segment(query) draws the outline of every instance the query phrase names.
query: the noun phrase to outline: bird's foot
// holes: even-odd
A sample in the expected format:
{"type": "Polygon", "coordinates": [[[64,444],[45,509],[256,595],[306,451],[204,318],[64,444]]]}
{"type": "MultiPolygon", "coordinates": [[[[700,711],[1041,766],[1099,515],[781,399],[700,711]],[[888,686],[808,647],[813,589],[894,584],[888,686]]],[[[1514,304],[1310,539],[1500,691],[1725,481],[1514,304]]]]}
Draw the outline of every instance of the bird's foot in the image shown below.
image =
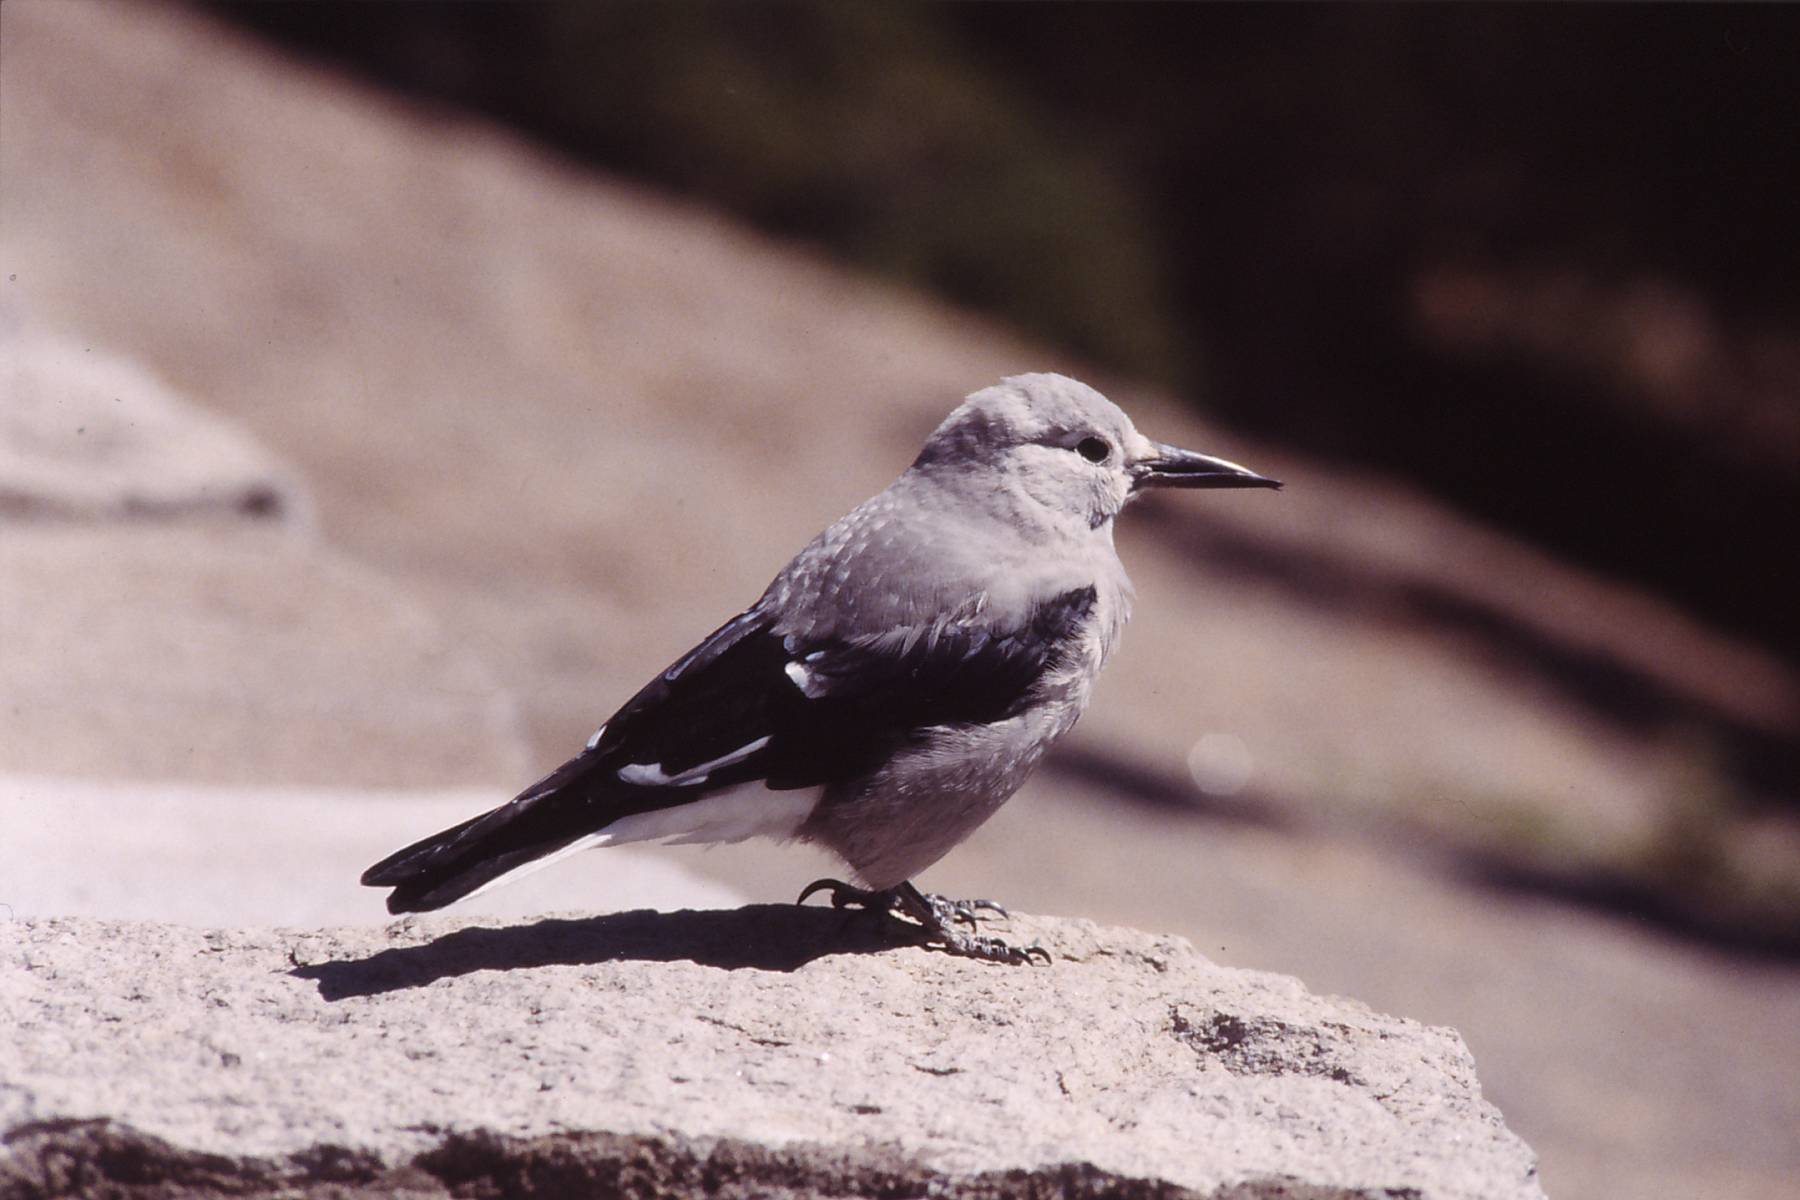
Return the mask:
{"type": "Polygon", "coordinates": [[[952,926],[963,922],[972,929],[977,926],[976,912],[992,912],[1005,919],[1008,910],[990,900],[952,900],[939,895],[922,893],[910,883],[879,891],[859,888],[835,879],[822,879],[806,886],[795,903],[802,903],[815,893],[828,892],[834,908],[856,907],[894,917],[910,918],[918,930],[917,940],[958,956],[1012,964],[1052,961],[1048,952],[1038,945],[1018,949],[999,938],[960,931],[952,926]]]}
{"type": "Polygon", "coordinates": [[[806,886],[795,903],[803,903],[814,894],[828,892],[834,908],[855,907],[908,916],[929,927],[945,927],[956,921],[974,927],[978,924],[976,912],[990,912],[1003,919],[1010,915],[1006,909],[995,901],[984,899],[955,900],[936,894],[921,893],[910,884],[880,891],[864,889],[833,879],[820,879],[806,886]]]}

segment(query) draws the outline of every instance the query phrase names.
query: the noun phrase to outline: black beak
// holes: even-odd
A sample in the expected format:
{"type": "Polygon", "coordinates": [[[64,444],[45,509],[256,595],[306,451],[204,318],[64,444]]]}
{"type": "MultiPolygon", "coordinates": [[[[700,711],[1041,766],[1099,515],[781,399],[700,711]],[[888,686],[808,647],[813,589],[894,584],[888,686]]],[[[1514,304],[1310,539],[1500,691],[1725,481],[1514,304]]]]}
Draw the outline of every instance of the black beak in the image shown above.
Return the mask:
{"type": "Polygon", "coordinates": [[[1157,487],[1211,488],[1281,488],[1281,482],[1261,475],[1226,460],[1166,445],[1156,444],[1154,456],[1137,462],[1132,468],[1134,489],[1157,487]]]}

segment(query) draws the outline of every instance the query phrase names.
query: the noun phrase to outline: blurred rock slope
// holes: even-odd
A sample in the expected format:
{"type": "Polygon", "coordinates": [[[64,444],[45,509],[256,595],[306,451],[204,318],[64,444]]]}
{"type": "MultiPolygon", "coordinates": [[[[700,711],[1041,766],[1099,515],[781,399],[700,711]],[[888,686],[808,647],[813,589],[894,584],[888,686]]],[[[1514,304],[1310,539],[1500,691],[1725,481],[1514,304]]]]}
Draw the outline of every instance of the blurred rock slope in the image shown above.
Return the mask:
{"type": "MultiPolygon", "coordinates": [[[[184,12],[15,3],[7,14],[3,133],[5,295],[34,322],[140,361],[201,405],[227,415],[310,481],[325,537],[349,559],[387,574],[520,704],[534,765],[555,761],[644,676],[755,594],[792,550],[906,464],[922,436],[962,394],[1012,371],[1084,366],[624,186],[566,172],[488,129],[413,110],[250,52],[184,12]]],[[[1531,871],[1598,873],[1677,891],[1713,925],[1788,911],[1794,832],[1758,800],[1794,789],[1800,686],[1782,666],[1661,606],[1426,506],[1404,492],[1209,430],[1164,398],[1098,377],[1158,437],[1229,454],[1291,481],[1285,494],[1183,497],[1126,521],[1121,541],[1144,600],[1071,758],[1157,793],[1199,799],[1183,763],[1216,789],[1247,788],[1226,802],[1311,819],[1390,820],[1531,871]]],[[[256,741],[300,777],[396,782],[438,750],[282,751],[311,735],[272,719],[256,741]]],[[[37,625],[53,586],[14,590],[14,620],[37,625]]],[[[353,619],[301,604],[292,620],[353,619]]]]}
{"type": "Polygon", "coordinates": [[[15,313],[8,328],[0,328],[0,453],[0,516],[30,520],[200,516],[212,513],[306,522],[311,504],[298,480],[259,446],[218,415],[197,411],[136,364],[73,341],[27,332],[15,313]]]}
{"type": "Polygon", "coordinates": [[[15,328],[0,333],[0,609],[6,669],[0,676],[0,770],[127,779],[150,777],[223,781],[364,782],[371,758],[387,762],[389,783],[437,785],[496,779],[525,769],[513,707],[483,664],[446,637],[428,613],[375,571],[331,550],[317,539],[311,498],[294,471],[226,419],[194,407],[134,361],[30,327],[15,314],[15,328]]]}

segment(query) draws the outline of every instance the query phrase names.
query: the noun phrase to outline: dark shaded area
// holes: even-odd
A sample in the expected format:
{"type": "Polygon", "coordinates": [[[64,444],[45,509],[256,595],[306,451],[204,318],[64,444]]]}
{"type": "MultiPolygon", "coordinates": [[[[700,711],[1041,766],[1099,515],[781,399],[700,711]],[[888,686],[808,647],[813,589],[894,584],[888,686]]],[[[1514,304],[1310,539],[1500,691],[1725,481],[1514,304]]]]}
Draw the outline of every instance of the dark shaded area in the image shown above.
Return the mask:
{"type": "Polygon", "coordinates": [[[1053,20],[1022,21],[980,8],[964,15],[1013,80],[1040,79],[1046,63],[1080,63],[1057,77],[1073,94],[1062,110],[1101,138],[1136,129],[1132,169],[1157,198],[1181,300],[1207,339],[1216,408],[1267,433],[1412,477],[1471,511],[1606,571],[1634,577],[1794,656],[1800,649],[1800,579],[1771,577],[1771,514],[1800,511],[1800,245],[1791,236],[1790,182],[1800,175],[1800,13],[1768,7],[1519,6],[1134,9],[1126,21],[1109,9],[1070,5],[1053,20]],[[1555,351],[1506,326],[1505,297],[1467,296],[1467,325],[1500,329],[1458,344],[1421,312],[1421,278],[1448,265],[1495,277],[1503,294],[1521,264],[1589,280],[1601,297],[1572,307],[1555,351]],[[1661,392],[1610,342],[1633,285],[1662,280],[1710,316],[1716,346],[1661,392]],[[1736,342],[1766,328],[1781,345],[1779,366],[1736,342]]]}
{"type": "MultiPolygon", "coordinates": [[[[8,1158],[0,1161],[0,1196],[103,1196],[121,1200],[266,1196],[335,1198],[382,1197],[606,1196],[628,1200],[671,1200],[699,1196],[736,1200],[758,1197],[864,1197],[903,1200],[953,1194],[978,1200],[1034,1200],[1045,1195],[1085,1200],[1203,1200],[1199,1193],[1161,1181],[1117,1175],[1084,1162],[950,1176],[889,1145],[865,1145],[852,1148],[801,1144],[770,1148],[740,1140],[628,1135],[597,1131],[518,1139],[482,1131],[451,1134],[404,1166],[387,1167],[372,1153],[321,1145],[281,1160],[201,1154],[121,1124],[102,1120],[58,1120],[21,1125],[3,1134],[8,1158]]],[[[1403,1200],[1419,1195],[1414,1189],[1343,1190],[1271,1179],[1246,1181],[1211,1192],[1210,1200],[1403,1200]]]]}
{"type": "Polygon", "coordinates": [[[396,947],[362,959],[300,966],[289,974],[318,983],[322,998],[333,1001],[426,986],[439,979],[490,970],[512,970],[626,960],[657,962],[688,961],[725,970],[747,969],[789,972],[827,955],[882,952],[918,943],[919,928],[884,915],[796,905],[754,905],[732,910],[661,912],[641,910],[580,919],[552,918],[516,926],[460,929],[419,946],[396,947]]]}
{"type": "MultiPolygon", "coordinates": [[[[929,1167],[895,1147],[871,1144],[854,1149],[800,1145],[772,1149],[727,1138],[698,1145],[679,1138],[662,1140],[597,1133],[521,1139],[485,1134],[456,1136],[414,1161],[461,1195],[590,1195],[651,1198],[678,1197],[879,1197],[896,1200],[952,1195],[978,1200],[1033,1200],[1053,1196],[1078,1200],[1201,1200],[1201,1193],[1163,1181],[1118,1175],[1083,1162],[954,1176],[929,1167]]],[[[1209,1193],[1210,1200],[1407,1200],[1419,1196],[1414,1188],[1326,1189],[1289,1180],[1248,1180],[1209,1193]]]]}
{"type": "Polygon", "coordinates": [[[488,113],[587,161],[654,181],[870,267],[993,311],[1082,354],[1207,396],[1212,409],[1269,436],[1406,475],[1471,512],[1657,590],[1800,660],[1800,573],[1771,568],[1792,536],[1780,523],[1800,508],[1800,240],[1792,237],[1792,183],[1800,168],[1800,13],[1787,6],[892,5],[844,2],[491,5],[285,2],[211,5],[213,11],[424,97],[488,113]]]}
{"type": "Polygon", "coordinates": [[[32,1187],[37,1195],[96,1195],[108,1189],[156,1194],[221,1194],[244,1173],[238,1160],[224,1156],[180,1151],[159,1140],[102,1120],[61,1119],[24,1125],[6,1132],[4,1143],[15,1165],[0,1164],[0,1181],[19,1188],[32,1187]]]}

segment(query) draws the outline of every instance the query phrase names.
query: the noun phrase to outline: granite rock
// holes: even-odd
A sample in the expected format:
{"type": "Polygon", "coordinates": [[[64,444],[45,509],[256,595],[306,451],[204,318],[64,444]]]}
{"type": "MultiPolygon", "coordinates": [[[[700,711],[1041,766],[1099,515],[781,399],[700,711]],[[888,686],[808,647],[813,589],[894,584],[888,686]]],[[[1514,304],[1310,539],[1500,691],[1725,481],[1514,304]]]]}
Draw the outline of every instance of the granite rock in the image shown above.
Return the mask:
{"type": "Polygon", "coordinates": [[[1018,914],[997,928],[1054,953],[1050,967],[997,967],[892,944],[869,916],[821,907],[753,906],[740,909],[549,918],[502,928],[449,919],[411,920],[383,928],[217,930],[66,918],[0,923],[0,1107],[0,1194],[129,1196],[330,1191],[335,1195],[516,1193],[579,1185],[622,1195],[1041,1195],[1539,1198],[1534,1156],[1481,1097],[1471,1057],[1454,1031],[1378,1014],[1351,1000],[1310,995],[1295,979],[1216,966],[1179,939],[1018,914]]]}

